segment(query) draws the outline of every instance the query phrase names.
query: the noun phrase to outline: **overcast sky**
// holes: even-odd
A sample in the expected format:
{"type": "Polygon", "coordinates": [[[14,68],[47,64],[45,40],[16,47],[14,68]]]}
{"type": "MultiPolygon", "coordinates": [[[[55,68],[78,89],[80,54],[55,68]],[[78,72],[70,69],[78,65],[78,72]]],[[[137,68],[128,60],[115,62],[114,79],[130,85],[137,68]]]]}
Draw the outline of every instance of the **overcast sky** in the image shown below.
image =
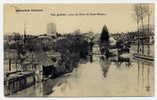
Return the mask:
{"type": "MultiPolygon", "coordinates": [[[[16,32],[23,33],[24,27],[24,23],[27,30],[27,34],[37,34],[46,33],[46,25],[51,22],[56,23],[58,33],[63,33],[72,32],[75,30],[80,29],[82,33],[83,32],[94,31],[92,32],[97,33],[101,32],[103,25],[107,25],[109,32],[113,33],[120,32],[125,32],[132,31],[136,30],[136,23],[132,16],[133,16],[133,4],[81,4],[31,4],[8,4],[4,6],[4,31],[5,33],[10,32],[16,32]],[[97,16],[51,16],[52,12],[53,14],[60,13],[67,13],[65,14],[74,13],[104,13],[107,15],[97,16]],[[41,9],[44,11],[38,12],[17,12],[16,13],[15,8],[22,9],[41,9]]],[[[153,24],[153,18],[151,15],[151,24],[153,24]]]]}

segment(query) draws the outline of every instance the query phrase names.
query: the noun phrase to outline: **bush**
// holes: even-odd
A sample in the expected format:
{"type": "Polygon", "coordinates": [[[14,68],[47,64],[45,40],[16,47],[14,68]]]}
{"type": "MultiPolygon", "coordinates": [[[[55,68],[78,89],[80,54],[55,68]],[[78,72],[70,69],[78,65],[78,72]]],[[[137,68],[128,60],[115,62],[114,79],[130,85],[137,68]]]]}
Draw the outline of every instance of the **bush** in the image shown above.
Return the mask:
{"type": "Polygon", "coordinates": [[[63,62],[64,62],[66,69],[69,72],[71,72],[74,67],[78,67],[77,66],[79,62],[81,58],[82,59],[86,58],[87,54],[88,56],[89,47],[88,43],[85,39],[84,36],[80,35],[67,35],[63,38],[65,39],[63,39],[56,41],[55,46],[55,50],[61,53],[63,62]]]}

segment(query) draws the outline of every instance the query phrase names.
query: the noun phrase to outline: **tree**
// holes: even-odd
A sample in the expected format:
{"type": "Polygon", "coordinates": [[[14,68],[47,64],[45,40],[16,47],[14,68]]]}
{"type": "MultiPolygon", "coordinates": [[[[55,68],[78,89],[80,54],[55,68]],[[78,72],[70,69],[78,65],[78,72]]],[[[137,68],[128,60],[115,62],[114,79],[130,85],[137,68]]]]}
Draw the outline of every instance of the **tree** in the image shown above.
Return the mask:
{"type": "Polygon", "coordinates": [[[109,41],[109,33],[106,25],[104,25],[104,26],[101,33],[100,39],[101,43],[105,41],[109,41]]]}
{"type": "Polygon", "coordinates": [[[14,35],[13,39],[16,41],[23,39],[22,38],[19,33],[14,33],[16,32],[13,33],[14,35]]]}
{"type": "MultiPolygon", "coordinates": [[[[137,29],[138,39],[139,37],[139,29],[140,25],[139,27],[140,17],[140,11],[139,6],[140,5],[136,4],[134,6],[134,13],[133,17],[135,20],[137,25],[137,29]]],[[[140,46],[139,42],[139,38],[138,40],[138,46],[137,51],[139,54],[139,44],[140,46]]]]}
{"type": "Polygon", "coordinates": [[[146,16],[150,16],[149,4],[135,4],[134,7],[134,12],[133,16],[136,21],[137,25],[137,29],[141,28],[140,27],[139,24],[141,24],[141,25],[144,30],[144,19],[146,16]]]}
{"type": "MultiPolygon", "coordinates": [[[[142,25],[142,32],[144,32],[144,19],[147,15],[148,17],[148,22],[149,24],[149,19],[150,13],[148,4],[135,4],[134,7],[134,18],[136,21],[137,26],[138,40],[138,47],[137,51],[139,54],[139,47],[140,43],[139,36],[140,31],[139,33],[140,30],[139,30],[141,27],[142,25]]],[[[144,43],[143,38],[141,42],[142,42],[142,54],[144,54],[144,43]]]]}
{"type": "MultiPolygon", "coordinates": [[[[149,3],[146,7],[146,10],[145,10],[148,20],[148,33],[150,33],[150,16],[152,12],[152,8],[151,10],[149,3]]],[[[150,55],[150,45],[148,44],[148,47],[147,54],[150,55]]],[[[148,42],[150,41],[148,38],[148,42]]]]}

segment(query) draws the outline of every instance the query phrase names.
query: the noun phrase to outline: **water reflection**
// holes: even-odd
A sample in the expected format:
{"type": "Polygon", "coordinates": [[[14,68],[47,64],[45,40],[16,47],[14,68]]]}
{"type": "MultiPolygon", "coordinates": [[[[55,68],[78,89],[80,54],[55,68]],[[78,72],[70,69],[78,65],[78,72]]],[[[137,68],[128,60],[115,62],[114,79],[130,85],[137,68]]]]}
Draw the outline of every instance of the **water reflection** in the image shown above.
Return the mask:
{"type": "Polygon", "coordinates": [[[127,57],[123,57],[119,56],[119,57],[116,58],[118,59],[111,59],[111,61],[115,63],[118,68],[119,66],[119,69],[122,65],[123,63],[125,66],[126,67],[130,67],[131,65],[131,60],[130,59],[132,58],[127,57]]]}
{"type": "Polygon", "coordinates": [[[138,81],[138,91],[146,91],[146,93],[151,95],[154,91],[154,86],[153,81],[154,83],[154,77],[153,76],[154,72],[153,63],[151,62],[137,60],[136,61],[138,64],[138,79],[137,77],[138,81]]]}
{"type": "Polygon", "coordinates": [[[100,65],[102,69],[103,73],[103,76],[106,77],[107,77],[107,73],[109,69],[111,63],[106,57],[102,56],[100,58],[100,65]]]}

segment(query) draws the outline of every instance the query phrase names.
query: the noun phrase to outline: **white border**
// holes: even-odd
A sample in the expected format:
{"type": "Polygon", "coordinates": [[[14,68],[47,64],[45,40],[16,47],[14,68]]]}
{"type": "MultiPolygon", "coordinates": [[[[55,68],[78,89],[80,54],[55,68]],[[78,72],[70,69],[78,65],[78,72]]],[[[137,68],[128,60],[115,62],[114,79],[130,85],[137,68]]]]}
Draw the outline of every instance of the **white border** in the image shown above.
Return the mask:
{"type": "MultiPolygon", "coordinates": [[[[10,98],[4,97],[4,96],[3,89],[4,91],[3,84],[3,4],[6,3],[138,3],[142,2],[147,3],[155,3],[155,17],[156,19],[157,17],[157,12],[156,14],[157,8],[157,0],[156,1],[154,0],[114,0],[116,1],[112,0],[0,0],[1,1],[0,4],[0,100],[10,100],[14,99],[15,100],[44,100],[57,100],[55,99],[62,100],[64,99],[69,100],[73,100],[74,98],[55,98],[52,97],[48,98],[41,97],[25,98],[10,98]]],[[[77,100],[96,100],[119,100],[123,99],[130,100],[157,100],[157,87],[155,86],[155,96],[153,97],[90,97],[80,98],[76,98],[74,99],[77,100]]],[[[155,18],[155,50],[156,52],[157,46],[157,42],[156,44],[157,37],[156,32],[157,34],[157,29],[156,31],[157,26],[156,24],[157,22],[155,18]]],[[[157,72],[156,68],[155,68],[155,84],[156,86],[157,81],[156,80],[157,80],[156,75],[157,77],[157,72]]],[[[157,63],[156,60],[157,60],[156,55],[157,57],[157,53],[155,53],[155,66],[156,67],[157,63]]]]}

